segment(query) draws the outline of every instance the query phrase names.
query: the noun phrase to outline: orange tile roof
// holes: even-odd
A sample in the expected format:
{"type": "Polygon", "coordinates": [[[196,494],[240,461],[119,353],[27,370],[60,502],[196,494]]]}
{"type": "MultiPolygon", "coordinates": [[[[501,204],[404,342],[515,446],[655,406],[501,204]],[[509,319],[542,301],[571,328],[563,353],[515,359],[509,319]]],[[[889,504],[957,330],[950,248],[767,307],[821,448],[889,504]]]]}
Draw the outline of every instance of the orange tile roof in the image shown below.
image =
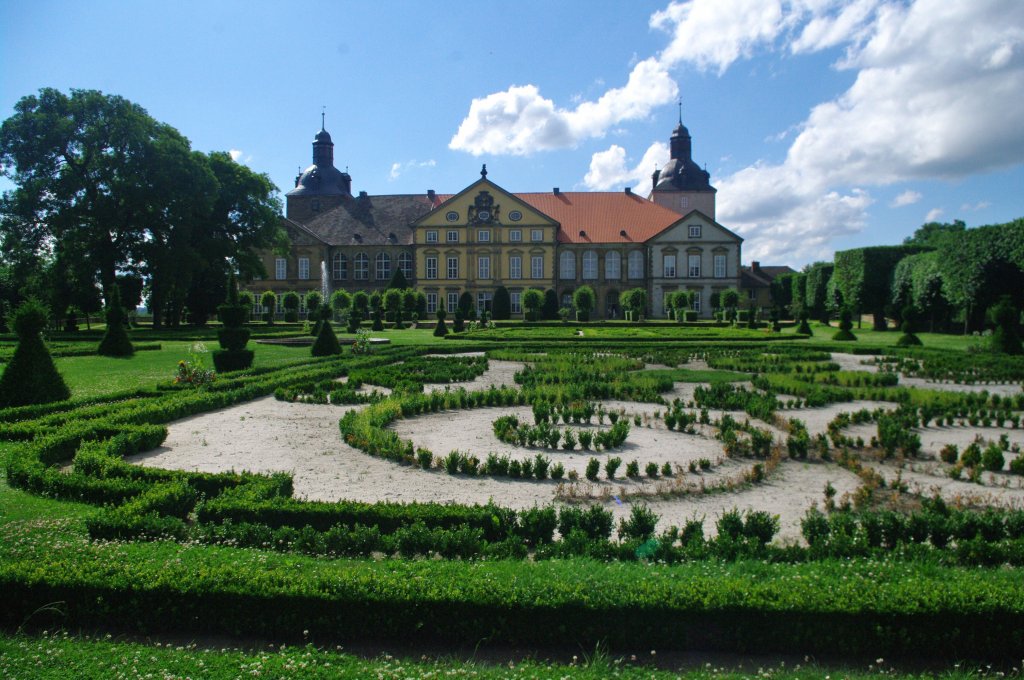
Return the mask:
{"type": "Polygon", "coordinates": [[[561,192],[557,194],[552,193],[516,193],[515,196],[560,223],[558,239],[562,243],[643,243],[683,219],[682,215],[654,203],[638,195],[621,192],[561,192]]]}

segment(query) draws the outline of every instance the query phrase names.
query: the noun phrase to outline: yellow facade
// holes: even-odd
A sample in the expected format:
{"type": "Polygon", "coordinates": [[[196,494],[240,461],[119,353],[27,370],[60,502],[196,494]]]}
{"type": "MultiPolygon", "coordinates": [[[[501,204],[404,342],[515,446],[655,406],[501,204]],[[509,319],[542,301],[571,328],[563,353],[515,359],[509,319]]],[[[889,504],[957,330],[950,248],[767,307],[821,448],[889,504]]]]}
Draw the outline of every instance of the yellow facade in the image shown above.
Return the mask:
{"type": "Polygon", "coordinates": [[[527,288],[549,289],[554,278],[555,254],[558,225],[555,221],[496,185],[484,177],[456,195],[444,201],[413,225],[418,289],[427,295],[436,294],[438,301],[450,308],[449,300],[466,292],[470,293],[479,309],[487,308],[496,288],[503,285],[513,296],[527,288]]]}

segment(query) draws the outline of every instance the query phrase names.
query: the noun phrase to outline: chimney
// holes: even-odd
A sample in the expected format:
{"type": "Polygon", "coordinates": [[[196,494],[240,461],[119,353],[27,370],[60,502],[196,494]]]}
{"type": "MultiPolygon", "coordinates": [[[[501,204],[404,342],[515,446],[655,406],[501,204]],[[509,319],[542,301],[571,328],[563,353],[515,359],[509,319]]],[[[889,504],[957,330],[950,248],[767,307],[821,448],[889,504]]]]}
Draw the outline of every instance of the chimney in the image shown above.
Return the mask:
{"type": "Polygon", "coordinates": [[[632,195],[632,192],[631,187],[625,187],[624,191],[626,195],[632,195]]]}
{"type": "Polygon", "coordinates": [[[752,261],[751,265],[751,269],[753,273],[757,273],[759,274],[761,272],[760,265],[759,261],[752,261]]]}
{"type": "Polygon", "coordinates": [[[436,195],[435,190],[431,189],[427,189],[427,196],[428,200],[432,203],[436,201],[436,195]]]}
{"type": "Polygon", "coordinates": [[[560,190],[558,187],[554,187],[553,190],[553,194],[556,196],[560,195],[560,190]]]}

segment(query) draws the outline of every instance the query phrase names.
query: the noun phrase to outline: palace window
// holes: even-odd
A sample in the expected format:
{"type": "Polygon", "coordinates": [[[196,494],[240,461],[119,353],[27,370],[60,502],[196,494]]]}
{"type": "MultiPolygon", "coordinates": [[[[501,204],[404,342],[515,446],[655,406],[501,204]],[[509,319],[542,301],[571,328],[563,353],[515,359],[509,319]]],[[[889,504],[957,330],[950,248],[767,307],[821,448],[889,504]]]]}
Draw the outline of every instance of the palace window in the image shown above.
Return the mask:
{"type": "Polygon", "coordinates": [[[514,255],[509,257],[509,279],[522,279],[522,256],[514,255]]]}
{"type": "Polygon", "coordinates": [[[477,260],[478,264],[478,279],[491,279],[490,270],[490,256],[478,256],[477,260]]]}
{"type": "Polygon", "coordinates": [[[702,292],[700,290],[696,290],[693,298],[692,309],[699,313],[701,309],[702,292]]]}
{"type": "Polygon", "coordinates": [[[491,311],[493,299],[493,292],[478,292],[477,297],[477,310],[478,314],[487,311],[491,311]]]}
{"type": "Polygon", "coordinates": [[[399,269],[407,279],[411,278],[413,269],[413,259],[411,254],[407,252],[401,252],[398,257],[398,267],[399,269]]]}
{"type": "Polygon", "coordinates": [[[598,277],[598,256],[596,252],[591,250],[583,252],[582,261],[582,278],[585,280],[596,280],[598,277]]]}
{"type": "Polygon", "coordinates": [[[611,251],[605,254],[605,280],[618,280],[621,276],[621,254],[617,251],[611,251]]]}
{"type": "Polygon", "coordinates": [[[386,253],[378,253],[375,259],[375,264],[376,280],[388,280],[391,275],[391,257],[386,253]]]}
{"type": "Polygon", "coordinates": [[[428,314],[432,314],[436,313],[438,304],[438,294],[433,292],[429,293],[426,293],[426,310],[428,314]]]}
{"type": "Polygon", "coordinates": [[[454,313],[458,306],[459,292],[449,292],[447,295],[447,307],[446,311],[449,313],[454,313]]]}
{"type": "Polygon", "coordinates": [[[634,250],[629,253],[627,262],[628,266],[627,274],[629,279],[642,279],[644,276],[644,260],[642,251],[634,250]]]}
{"type": "Polygon", "coordinates": [[[576,277],[576,261],[575,254],[570,251],[563,251],[559,258],[559,278],[565,280],[574,280],[576,277]]]}
{"type": "Polygon", "coordinates": [[[426,272],[426,279],[437,279],[438,275],[438,258],[435,256],[429,256],[425,258],[426,272]]]}
{"type": "Polygon", "coordinates": [[[447,242],[451,243],[455,243],[459,241],[458,234],[458,230],[448,230],[446,236],[447,242]]]}
{"type": "Polygon", "coordinates": [[[285,258],[275,258],[275,279],[279,280],[283,280],[287,278],[287,262],[285,258]]]}
{"type": "Polygon", "coordinates": [[[521,230],[517,229],[509,230],[509,242],[521,242],[522,238],[522,234],[521,230]]]}
{"type": "Polygon", "coordinates": [[[544,278],[544,259],[543,255],[535,255],[531,257],[531,279],[540,279],[544,278]]]}
{"type": "Polygon", "coordinates": [[[667,278],[674,278],[676,275],[676,254],[663,254],[663,276],[667,278]]]}
{"type": "Polygon", "coordinates": [[[689,225],[689,238],[701,238],[702,230],[701,225],[697,224],[698,225],[689,225]]]}
{"type": "Polygon", "coordinates": [[[304,280],[309,279],[309,258],[298,258],[298,278],[304,280]]]}
{"type": "Polygon", "coordinates": [[[447,257],[447,279],[459,279],[459,262],[457,256],[447,257]]]}
{"type": "Polygon", "coordinates": [[[354,280],[367,280],[369,271],[369,256],[365,253],[358,253],[354,259],[354,280]]]}
{"type": "Polygon", "coordinates": [[[522,313],[521,300],[521,291],[510,291],[511,313],[516,314],[522,313]]]}
{"type": "Polygon", "coordinates": [[[347,279],[348,273],[348,264],[347,259],[344,254],[339,252],[334,254],[332,261],[332,275],[334,280],[343,280],[347,279]]]}
{"type": "Polygon", "coordinates": [[[531,242],[539,242],[543,241],[543,229],[531,229],[531,242]]]}
{"type": "Polygon", "coordinates": [[[486,229],[479,229],[478,232],[478,236],[477,240],[481,243],[485,243],[490,242],[490,230],[486,229]]]}
{"type": "Polygon", "coordinates": [[[688,276],[692,278],[699,278],[701,275],[701,258],[700,254],[688,254],[688,276]]]}
{"type": "Polygon", "coordinates": [[[426,233],[425,243],[438,243],[438,230],[427,230],[426,233]]]}
{"type": "Polygon", "coordinates": [[[714,276],[716,278],[726,278],[726,254],[716,254],[713,256],[714,276]]]}

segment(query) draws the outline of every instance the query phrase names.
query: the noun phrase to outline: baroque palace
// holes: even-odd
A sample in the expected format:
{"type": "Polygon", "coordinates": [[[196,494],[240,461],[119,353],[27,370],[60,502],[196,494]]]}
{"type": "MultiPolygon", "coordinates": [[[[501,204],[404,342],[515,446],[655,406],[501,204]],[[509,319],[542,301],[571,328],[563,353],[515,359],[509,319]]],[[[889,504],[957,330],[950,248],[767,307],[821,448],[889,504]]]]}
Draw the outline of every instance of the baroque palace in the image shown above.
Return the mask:
{"type": "Polygon", "coordinates": [[[652,318],[665,316],[664,295],[679,290],[697,291],[694,307],[701,317],[711,317],[711,293],[741,286],[741,238],[715,221],[715,193],[708,173],[693,162],[690,133],[681,122],[671,135],[671,161],[652,176],[652,188],[646,198],[627,188],[622,192],[575,192],[511,193],[488,179],[485,165],[477,180],[456,194],[369,195],[365,192],[351,193],[352,177],[334,166],[334,143],[323,127],[313,138],[313,164],[295,178],[295,187],[286,194],[286,215],[283,222],[292,246],[286,258],[267,251],[261,255],[269,277],[250,284],[257,295],[266,290],[277,292],[320,290],[325,277],[328,291],[384,290],[396,269],[401,270],[411,287],[425,294],[430,315],[441,305],[452,311],[461,294],[469,291],[480,310],[489,309],[495,289],[503,285],[511,295],[513,318],[521,316],[520,294],[527,288],[554,289],[561,304],[569,307],[574,289],[589,284],[597,294],[593,318],[620,318],[619,293],[639,286],[647,290],[652,318]]]}

